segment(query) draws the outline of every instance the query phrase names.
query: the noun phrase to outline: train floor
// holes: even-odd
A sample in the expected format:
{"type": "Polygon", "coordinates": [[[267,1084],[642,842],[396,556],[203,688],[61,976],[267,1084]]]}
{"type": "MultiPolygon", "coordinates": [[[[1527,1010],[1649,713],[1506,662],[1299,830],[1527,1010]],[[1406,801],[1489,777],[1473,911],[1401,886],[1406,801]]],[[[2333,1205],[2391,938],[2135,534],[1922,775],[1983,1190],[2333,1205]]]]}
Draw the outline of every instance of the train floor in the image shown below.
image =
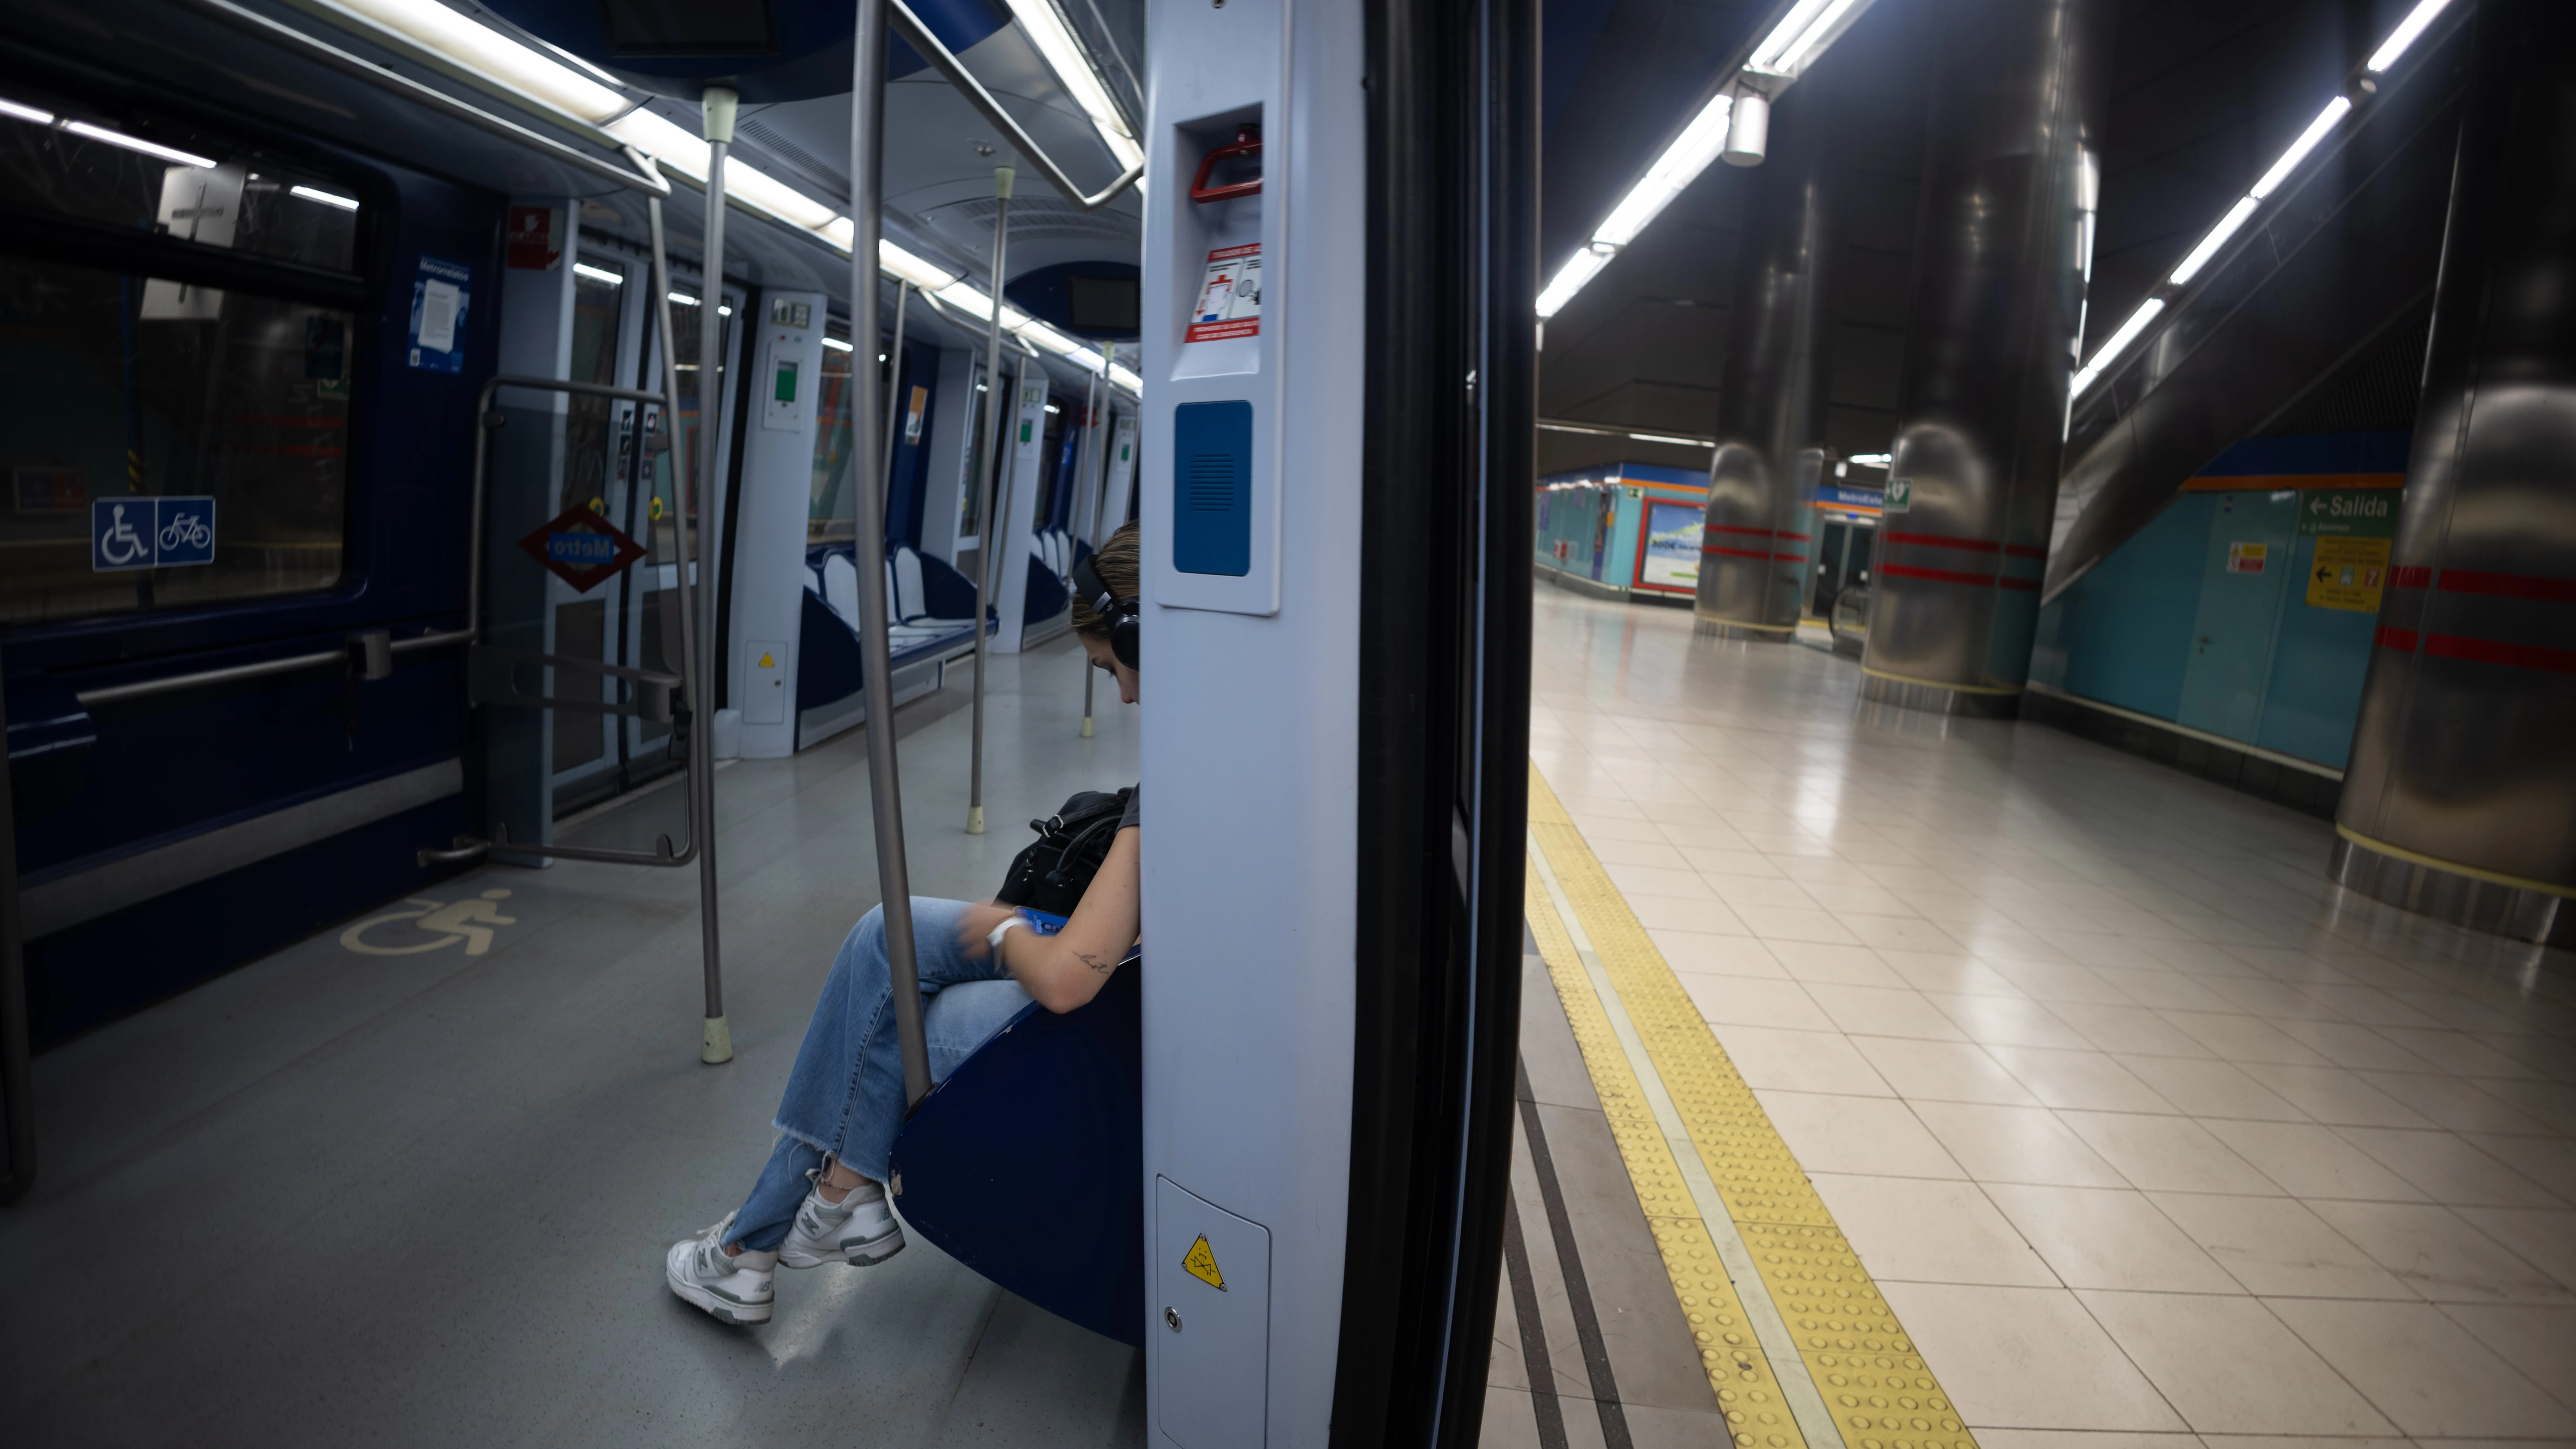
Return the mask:
{"type": "MultiPolygon", "coordinates": [[[[876,1268],[779,1272],[777,1318],[756,1332],[724,1327],[675,1299],[663,1285],[662,1251],[735,1207],[769,1151],[776,1101],[827,969],[850,924],[878,899],[862,732],[854,731],[791,760],[736,762],[717,774],[725,997],[737,1058],[721,1069],[697,1061],[703,1001],[694,871],[568,863],[544,870],[491,865],[424,890],[441,902],[503,892],[483,955],[461,943],[387,956],[440,939],[401,920],[350,923],[49,1053],[35,1063],[42,1172],[34,1196],[0,1217],[0,1441],[24,1446],[834,1443],[1120,1445],[1144,1442],[1141,1356],[1008,1296],[922,1241],[876,1268]]],[[[968,837],[965,678],[898,713],[912,884],[923,894],[988,897],[1039,815],[1076,790],[1136,780],[1136,717],[1103,679],[1094,739],[1080,739],[1081,655],[1069,638],[993,664],[986,758],[990,833],[968,837]]],[[[644,847],[658,830],[685,838],[680,792],[663,788],[589,818],[574,840],[644,847]]]]}
{"type": "Polygon", "coordinates": [[[1580,1250],[1591,1302],[1580,1312],[1526,1161],[1514,1182],[1524,1272],[1505,1275],[1487,1442],[1552,1445],[1676,1443],[1673,1414],[1725,1411],[1740,1449],[2215,1449],[2576,1441],[2576,956],[2456,930],[2345,894],[2324,879],[2331,824],[2036,724],[1944,721],[1860,704],[1858,664],[1820,648],[1698,639],[1688,611],[1597,602],[1541,586],[1535,626],[1530,918],[1534,935],[1523,1125],[1540,1124],[1568,1188],[1559,1216],[1620,1194],[1645,1223],[1616,1264],[1580,1250]],[[1626,1340],[1639,1322],[1698,1349],[1698,1382],[1626,1340]]]}

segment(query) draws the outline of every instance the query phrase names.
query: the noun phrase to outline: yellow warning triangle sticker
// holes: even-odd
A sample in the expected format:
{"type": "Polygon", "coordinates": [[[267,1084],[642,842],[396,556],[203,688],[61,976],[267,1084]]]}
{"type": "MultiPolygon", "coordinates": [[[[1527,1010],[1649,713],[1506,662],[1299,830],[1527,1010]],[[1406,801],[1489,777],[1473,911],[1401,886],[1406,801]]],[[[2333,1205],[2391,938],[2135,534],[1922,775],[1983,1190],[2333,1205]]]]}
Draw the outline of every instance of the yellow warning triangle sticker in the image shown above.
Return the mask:
{"type": "Polygon", "coordinates": [[[772,668],[776,667],[771,653],[764,652],[759,661],[757,667],[764,668],[772,668]]]}
{"type": "Polygon", "coordinates": [[[1221,1291],[1227,1288],[1207,1239],[1204,1235],[1200,1235],[1184,1258],[1182,1266],[1192,1275],[1221,1291]]]}

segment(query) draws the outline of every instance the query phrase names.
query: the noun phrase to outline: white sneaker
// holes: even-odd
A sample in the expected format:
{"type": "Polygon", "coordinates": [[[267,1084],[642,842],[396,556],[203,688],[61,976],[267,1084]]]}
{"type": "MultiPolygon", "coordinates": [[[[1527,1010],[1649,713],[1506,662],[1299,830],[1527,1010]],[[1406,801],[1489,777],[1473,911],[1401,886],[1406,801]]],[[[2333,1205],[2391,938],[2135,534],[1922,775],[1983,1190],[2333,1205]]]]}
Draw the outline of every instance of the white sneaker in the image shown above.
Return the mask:
{"type": "Polygon", "coordinates": [[[881,1184],[864,1181],[836,1204],[822,1198],[818,1184],[804,1199],[778,1255],[778,1261],[789,1268],[807,1268],[834,1262],[866,1267],[890,1257],[905,1246],[902,1230],[892,1213],[881,1184]]]}
{"type": "Polygon", "coordinates": [[[722,1321],[739,1325],[764,1323],[772,1317],[774,1305],[773,1271],[780,1257],[776,1251],[762,1252],[745,1249],[737,1255],[727,1255],[722,1248],[735,1217],[731,1214],[695,1238],[674,1244],[666,1255],[666,1278],[673,1293],[722,1321]]]}

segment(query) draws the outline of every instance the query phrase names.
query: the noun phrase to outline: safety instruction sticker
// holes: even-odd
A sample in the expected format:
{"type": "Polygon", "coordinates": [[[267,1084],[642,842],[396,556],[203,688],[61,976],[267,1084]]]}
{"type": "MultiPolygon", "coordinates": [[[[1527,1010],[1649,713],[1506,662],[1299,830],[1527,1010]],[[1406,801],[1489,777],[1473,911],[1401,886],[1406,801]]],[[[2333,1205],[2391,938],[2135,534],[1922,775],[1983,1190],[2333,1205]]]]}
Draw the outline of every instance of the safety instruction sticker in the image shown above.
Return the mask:
{"type": "Polygon", "coordinates": [[[2319,536],[2306,587],[2305,602],[2311,606],[2376,614],[2380,607],[2392,544],[2391,539],[2347,536],[2319,536]]]}
{"type": "Polygon", "coordinates": [[[469,308],[472,273],[470,267],[424,255],[418,259],[410,316],[408,366],[453,374],[462,372],[464,329],[469,308]]]}
{"type": "Polygon", "coordinates": [[[2225,572],[2232,574],[2261,574],[2264,570],[2267,544],[2259,542],[2230,542],[2225,572]]]}
{"type": "Polygon", "coordinates": [[[1213,250],[1208,254],[1201,293],[1183,340],[1188,343],[1257,336],[1259,329],[1261,282],[1260,245],[1256,243],[1213,250]]]}
{"type": "Polygon", "coordinates": [[[1226,1285],[1207,1238],[1204,1234],[1198,1236],[1184,1257],[1182,1265],[1187,1272],[1220,1291],[1225,1291],[1226,1285]]]}

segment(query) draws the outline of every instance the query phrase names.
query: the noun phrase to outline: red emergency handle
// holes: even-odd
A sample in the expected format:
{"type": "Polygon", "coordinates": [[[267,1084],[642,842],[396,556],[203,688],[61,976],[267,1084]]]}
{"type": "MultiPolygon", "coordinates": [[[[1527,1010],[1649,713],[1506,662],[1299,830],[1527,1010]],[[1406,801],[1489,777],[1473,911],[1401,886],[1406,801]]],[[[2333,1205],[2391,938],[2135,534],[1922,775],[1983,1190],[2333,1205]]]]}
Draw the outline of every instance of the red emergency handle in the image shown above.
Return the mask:
{"type": "Polygon", "coordinates": [[[1212,170],[1221,159],[1241,155],[1258,155],[1263,147],[1258,126],[1247,125],[1239,128],[1235,141],[1211,150],[1203,157],[1190,190],[1190,196],[1194,203],[1206,203],[1260,194],[1263,180],[1257,175],[1250,180],[1211,187],[1207,183],[1212,170]]]}

